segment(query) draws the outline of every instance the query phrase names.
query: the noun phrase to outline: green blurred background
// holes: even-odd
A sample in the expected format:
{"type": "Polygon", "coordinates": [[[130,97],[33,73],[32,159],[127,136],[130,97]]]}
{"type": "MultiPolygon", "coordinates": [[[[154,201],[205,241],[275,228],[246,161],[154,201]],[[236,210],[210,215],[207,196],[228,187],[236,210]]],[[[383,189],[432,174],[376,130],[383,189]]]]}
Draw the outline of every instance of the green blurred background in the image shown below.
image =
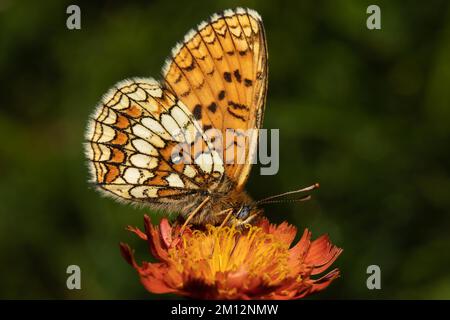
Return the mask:
{"type": "Polygon", "coordinates": [[[128,224],[141,226],[143,214],[150,211],[123,205],[102,197],[89,187],[82,143],[87,118],[103,93],[117,81],[134,76],[158,76],[162,65],[172,46],[190,29],[213,13],[238,6],[254,8],[263,16],[268,40],[270,78],[264,128],[280,128],[280,170],[276,176],[261,176],[255,167],[246,189],[257,199],[317,182],[322,186],[309,203],[272,205],[265,210],[273,222],[287,220],[301,228],[311,228],[314,238],[325,232],[345,251],[335,264],[342,270],[342,277],[314,298],[387,298],[450,298],[450,178],[450,6],[448,1],[299,1],[149,1],[145,2],[31,1],[1,0],[0,5],[0,59],[1,89],[0,133],[3,138],[0,150],[0,298],[54,298],[63,299],[152,298],[139,283],[134,270],[120,257],[118,243],[124,241],[136,248],[138,260],[150,258],[144,245],[123,229],[128,224]],[[82,272],[82,290],[69,291],[66,287],[66,267],[71,264],[80,265],[82,272]],[[382,290],[369,291],[366,286],[366,267],[373,264],[380,265],[382,273],[382,290]],[[368,30],[366,9],[371,3],[381,6],[382,30],[368,30]],[[82,30],[68,30],[66,8],[71,3],[81,7],[82,30]]]}

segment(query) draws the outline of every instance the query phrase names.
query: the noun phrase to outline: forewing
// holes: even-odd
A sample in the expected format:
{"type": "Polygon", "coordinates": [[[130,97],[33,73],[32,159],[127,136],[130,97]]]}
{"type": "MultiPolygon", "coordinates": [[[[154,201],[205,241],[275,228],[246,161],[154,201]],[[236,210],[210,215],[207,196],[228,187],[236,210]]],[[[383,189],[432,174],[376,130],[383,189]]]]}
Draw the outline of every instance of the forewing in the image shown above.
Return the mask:
{"type": "Polygon", "coordinates": [[[173,91],[192,113],[195,119],[201,122],[205,133],[217,129],[222,135],[219,145],[216,140],[215,148],[220,150],[225,163],[225,174],[236,183],[236,189],[241,189],[247,180],[257,147],[258,130],[262,123],[267,85],[267,57],[266,42],[261,18],[254,10],[238,8],[213,15],[209,21],[201,23],[196,30],[191,30],[185,37],[184,41],[173,49],[172,58],[167,60],[163,73],[167,86],[173,91]]]}

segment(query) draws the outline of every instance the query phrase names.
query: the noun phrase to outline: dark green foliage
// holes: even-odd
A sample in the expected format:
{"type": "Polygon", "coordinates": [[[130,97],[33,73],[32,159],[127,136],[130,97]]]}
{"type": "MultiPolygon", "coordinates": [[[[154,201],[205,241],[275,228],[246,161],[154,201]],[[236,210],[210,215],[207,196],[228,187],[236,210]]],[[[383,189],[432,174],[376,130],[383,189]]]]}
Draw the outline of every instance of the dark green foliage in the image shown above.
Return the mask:
{"type": "Polygon", "coordinates": [[[166,56],[187,31],[213,13],[229,7],[246,6],[256,9],[264,19],[268,41],[270,77],[264,128],[280,128],[280,170],[277,176],[261,176],[255,167],[246,189],[257,199],[320,181],[321,187],[309,203],[267,206],[266,211],[274,223],[287,220],[301,228],[311,228],[314,238],[325,232],[345,251],[335,264],[342,269],[342,277],[315,298],[450,298],[450,178],[450,9],[447,1],[407,2],[379,1],[382,12],[382,30],[370,31],[365,26],[369,1],[274,1],[187,1],[117,2],[79,2],[82,14],[81,30],[66,30],[66,1],[4,1],[0,6],[0,62],[1,86],[0,133],[3,141],[0,150],[0,298],[153,298],[142,288],[134,271],[120,256],[118,242],[123,241],[136,248],[138,259],[148,259],[146,246],[123,229],[128,224],[141,226],[145,210],[119,204],[89,189],[82,145],[86,121],[102,94],[117,81],[134,76],[158,76],[166,56]],[[380,265],[382,272],[382,291],[369,291],[366,287],[366,267],[372,264],[380,265]],[[78,264],[82,271],[82,291],[66,290],[66,266],[78,264]]]}

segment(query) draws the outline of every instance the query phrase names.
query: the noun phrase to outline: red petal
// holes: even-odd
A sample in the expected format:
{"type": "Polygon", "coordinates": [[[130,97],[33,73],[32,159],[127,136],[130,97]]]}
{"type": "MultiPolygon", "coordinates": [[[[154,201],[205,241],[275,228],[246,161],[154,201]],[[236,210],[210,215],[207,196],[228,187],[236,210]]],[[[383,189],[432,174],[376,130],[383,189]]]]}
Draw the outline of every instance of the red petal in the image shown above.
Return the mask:
{"type": "Polygon", "coordinates": [[[271,229],[271,232],[276,238],[290,246],[295,237],[297,232],[297,228],[295,226],[291,225],[285,221],[286,222],[284,222],[277,226],[274,225],[271,229]]]}
{"type": "Polygon", "coordinates": [[[309,249],[310,245],[311,232],[307,229],[305,229],[303,234],[301,238],[297,244],[289,250],[289,252],[292,258],[297,259],[302,259],[305,255],[309,249]]]}
{"type": "Polygon", "coordinates": [[[145,215],[144,218],[145,231],[147,235],[149,247],[152,254],[155,258],[166,261],[167,259],[167,251],[165,245],[163,245],[159,230],[152,225],[149,216],[145,215]]]}
{"type": "Polygon", "coordinates": [[[120,249],[122,257],[131,265],[134,267],[136,264],[134,258],[134,254],[128,244],[120,243],[120,249]]]}
{"type": "Polygon", "coordinates": [[[261,219],[259,223],[258,222],[258,226],[262,229],[263,232],[268,233],[269,233],[270,224],[267,218],[262,218],[264,219],[261,219]]]}
{"type": "Polygon", "coordinates": [[[320,291],[324,289],[330,285],[332,281],[339,277],[341,272],[337,269],[335,269],[330,272],[324,276],[319,279],[313,281],[312,288],[311,287],[310,293],[312,293],[320,291]]]}
{"type": "Polygon", "coordinates": [[[160,222],[160,226],[159,226],[161,237],[166,247],[167,248],[169,248],[171,246],[172,240],[172,228],[166,218],[163,218],[160,222]]]}
{"type": "Polygon", "coordinates": [[[331,243],[327,235],[324,235],[312,242],[310,249],[305,259],[304,264],[314,265],[314,269],[311,274],[313,275],[321,273],[331,266],[331,265],[337,258],[341,254],[342,250],[331,243]]]}
{"type": "Polygon", "coordinates": [[[126,230],[130,231],[134,233],[140,238],[143,240],[147,241],[147,235],[138,228],[136,227],[131,226],[127,226],[126,230]]]}
{"type": "Polygon", "coordinates": [[[159,294],[164,293],[169,293],[176,292],[179,291],[175,288],[168,286],[165,280],[165,277],[167,273],[168,269],[167,265],[163,263],[155,263],[153,264],[147,263],[145,267],[141,269],[140,275],[141,281],[145,288],[150,292],[159,294]]]}

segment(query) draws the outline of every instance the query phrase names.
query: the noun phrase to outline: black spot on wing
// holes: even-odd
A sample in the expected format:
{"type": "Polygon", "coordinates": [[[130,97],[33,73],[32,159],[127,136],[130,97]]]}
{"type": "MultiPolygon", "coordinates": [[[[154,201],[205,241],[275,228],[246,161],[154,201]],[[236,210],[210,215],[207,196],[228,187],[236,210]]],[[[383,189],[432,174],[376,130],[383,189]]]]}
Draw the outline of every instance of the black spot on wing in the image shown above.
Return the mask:
{"type": "Polygon", "coordinates": [[[230,83],[232,81],[231,76],[232,75],[228,72],[224,72],[223,76],[226,81],[230,83]]]}
{"type": "Polygon", "coordinates": [[[227,110],[232,116],[245,122],[246,121],[244,117],[240,115],[235,112],[229,107],[228,106],[227,110]]]}
{"type": "Polygon", "coordinates": [[[192,91],[188,90],[180,94],[182,97],[186,97],[191,94],[189,93],[192,91]]]}
{"type": "Polygon", "coordinates": [[[187,71],[191,71],[196,67],[195,60],[192,59],[191,64],[188,66],[181,68],[187,71]]]}
{"type": "Polygon", "coordinates": [[[217,106],[215,102],[212,102],[208,107],[209,110],[213,113],[215,113],[217,109],[217,106]]]}
{"type": "Polygon", "coordinates": [[[246,105],[233,102],[234,101],[229,101],[228,104],[230,106],[234,109],[244,110],[248,110],[248,107],[246,105]]]}
{"type": "Polygon", "coordinates": [[[235,77],[238,82],[241,82],[242,80],[240,73],[238,69],[236,69],[233,74],[234,74],[235,77]]]}
{"type": "Polygon", "coordinates": [[[200,104],[199,104],[195,105],[195,106],[193,110],[193,115],[196,120],[197,120],[201,119],[202,115],[202,108],[200,104]]]}

